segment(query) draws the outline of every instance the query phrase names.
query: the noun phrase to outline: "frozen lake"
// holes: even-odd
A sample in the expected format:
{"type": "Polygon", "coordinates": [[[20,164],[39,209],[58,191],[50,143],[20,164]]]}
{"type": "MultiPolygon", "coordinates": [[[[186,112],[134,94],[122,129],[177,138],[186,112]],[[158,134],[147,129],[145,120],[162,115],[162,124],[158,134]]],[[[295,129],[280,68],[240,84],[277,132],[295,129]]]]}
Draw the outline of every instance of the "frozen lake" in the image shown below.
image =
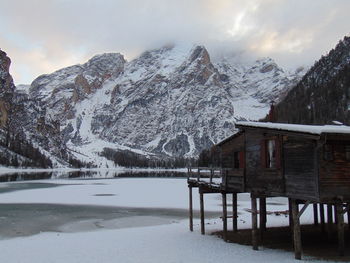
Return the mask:
{"type": "MultiPolygon", "coordinates": [[[[145,178],[180,178],[182,183],[186,173],[175,171],[143,171],[139,172],[133,171],[124,172],[116,171],[102,170],[83,172],[79,171],[65,172],[61,171],[18,173],[4,174],[0,176],[0,238],[9,238],[34,235],[43,232],[80,232],[107,229],[113,229],[148,226],[174,223],[187,218],[188,214],[187,210],[182,207],[154,207],[156,202],[129,207],[128,204],[131,200],[144,199],[143,195],[148,193],[140,193],[139,186],[145,184],[145,178]],[[125,202],[120,202],[120,193],[114,185],[123,185],[123,189],[135,188],[129,192],[133,197],[122,197],[125,202]],[[87,189],[96,193],[81,195],[87,189]],[[133,178],[126,181],[122,179],[133,178]],[[80,194],[80,200],[76,199],[80,194]]],[[[157,180],[151,184],[144,185],[153,191],[157,191],[157,180]]],[[[208,217],[219,216],[218,212],[209,212],[208,217]]],[[[198,212],[194,215],[198,218],[198,212]]]]}
{"type": "MultiPolygon", "coordinates": [[[[162,262],[255,262],[294,262],[294,253],[263,248],[261,252],[252,251],[251,247],[228,243],[215,236],[210,235],[200,236],[198,217],[194,222],[194,233],[189,232],[187,219],[188,197],[187,181],[184,173],[163,175],[147,170],[145,175],[132,173],[127,175],[114,171],[96,171],[89,174],[56,172],[47,173],[26,173],[1,175],[0,192],[0,251],[3,262],[26,262],[30,263],[51,262],[149,262],[155,263],[162,262]]],[[[216,194],[205,195],[206,233],[222,230],[221,211],[221,194],[216,194]]],[[[251,228],[250,199],[248,194],[238,194],[239,228],[251,228]]],[[[286,211],[287,207],[287,200],[283,198],[267,199],[267,211],[286,211]]],[[[288,225],[288,216],[269,215],[267,226],[288,225]]],[[[302,217],[302,223],[310,223],[314,219],[309,208],[302,217]]],[[[194,209],[199,210],[199,197],[194,190],[194,209]]]]}

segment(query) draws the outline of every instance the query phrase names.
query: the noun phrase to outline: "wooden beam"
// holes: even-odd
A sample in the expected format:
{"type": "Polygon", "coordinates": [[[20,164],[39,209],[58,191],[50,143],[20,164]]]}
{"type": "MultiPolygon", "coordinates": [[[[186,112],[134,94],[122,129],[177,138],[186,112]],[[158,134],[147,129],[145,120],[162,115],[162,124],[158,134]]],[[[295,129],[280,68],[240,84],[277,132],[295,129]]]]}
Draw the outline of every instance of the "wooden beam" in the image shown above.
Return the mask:
{"type": "Polygon", "coordinates": [[[237,220],[238,220],[237,203],[237,193],[233,193],[232,196],[232,211],[233,215],[232,213],[233,223],[233,231],[236,232],[237,232],[238,228],[237,220]]]}
{"type": "Polygon", "coordinates": [[[302,208],[298,214],[298,218],[302,217],[301,216],[307,208],[310,203],[310,201],[307,201],[302,208]]]}
{"type": "Polygon", "coordinates": [[[258,237],[257,220],[257,198],[253,195],[251,195],[251,206],[252,214],[251,212],[252,218],[252,242],[253,248],[254,250],[258,250],[258,237]]]}
{"type": "Polygon", "coordinates": [[[222,218],[223,222],[223,238],[225,241],[226,243],[227,239],[227,198],[226,193],[222,193],[222,198],[223,214],[222,218]]]}
{"type": "Polygon", "coordinates": [[[193,187],[189,186],[189,227],[190,231],[193,231],[193,205],[192,192],[192,188],[193,187]]]}
{"type": "Polygon", "coordinates": [[[201,234],[204,235],[205,233],[205,229],[204,208],[204,195],[201,191],[200,193],[200,212],[201,228],[201,234]]]}
{"type": "Polygon", "coordinates": [[[338,252],[340,256],[344,256],[344,218],[343,209],[343,205],[342,203],[338,203],[334,206],[336,207],[337,221],[337,225],[338,243],[338,252]]]}
{"type": "Polygon", "coordinates": [[[259,200],[259,215],[260,231],[260,235],[261,241],[263,241],[264,233],[266,230],[266,222],[267,218],[266,213],[266,198],[264,197],[260,197],[259,200]]]}
{"type": "Polygon", "coordinates": [[[302,250],[301,239],[300,222],[298,210],[298,205],[296,200],[292,198],[291,203],[292,208],[293,228],[293,241],[294,245],[295,259],[301,260],[302,250]]]}
{"type": "Polygon", "coordinates": [[[314,205],[313,203],[313,209],[314,221],[314,225],[317,226],[319,222],[317,221],[319,221],[318,218],[318,206],[316,202],[314,205]]]}

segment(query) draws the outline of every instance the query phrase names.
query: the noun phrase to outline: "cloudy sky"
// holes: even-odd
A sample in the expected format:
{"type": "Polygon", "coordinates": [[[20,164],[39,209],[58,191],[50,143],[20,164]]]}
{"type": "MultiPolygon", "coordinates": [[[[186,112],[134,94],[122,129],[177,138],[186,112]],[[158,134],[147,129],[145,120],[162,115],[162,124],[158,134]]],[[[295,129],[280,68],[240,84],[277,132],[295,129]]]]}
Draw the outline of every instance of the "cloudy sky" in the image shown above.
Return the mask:
{"type": "Polygon", "coordinates": [[[4,50],[12,59],[11,71],[16,84],[29,83],[40,74],[49,73],[57,69],[77,63],[82,63],[97,53],[112,52],[121,52],[129,61],[146,49],[159,47],[169,43],[186,42],[205,45],[213,54],[216,50],[239,51],[243,50],[255,56],[271,56],[284,68],[292,68],[301,65],[310,65],[332,48],[346,35],[350,33],[350,0],[344,0],[0,0],[0,49],[4,50]]]}

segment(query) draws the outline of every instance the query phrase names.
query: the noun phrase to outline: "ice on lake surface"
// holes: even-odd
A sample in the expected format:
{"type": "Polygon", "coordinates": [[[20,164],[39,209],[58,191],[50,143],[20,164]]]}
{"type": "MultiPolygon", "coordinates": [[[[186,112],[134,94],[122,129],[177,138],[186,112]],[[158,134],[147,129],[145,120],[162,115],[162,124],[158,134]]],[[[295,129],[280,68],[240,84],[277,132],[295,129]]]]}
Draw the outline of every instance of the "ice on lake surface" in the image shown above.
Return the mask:
{"type": "MultiPolygon", "coordinates": [[[[164,199],[163,189],[170,194],[172,200],[176,194],[166,189],[171,185],[180,188],[177,181],[181,180],[180,184],[186,187],[185,173],[177,171],[122,171],[102,170],[98,171],[77,171],[65,172],[61,171],[27,172],[4,174],[0,176],[0,238],[8,238],[33,235],[42,232],[82,232],[96,230],[149,226],[163,224],[170,224],[186,218],[187,212],[183,205],[178,206],[164,203],[157,205],[157,199],[164,199]]],[[[209,212],[208,216],[218,215],[214,212],[209,212]]]]}

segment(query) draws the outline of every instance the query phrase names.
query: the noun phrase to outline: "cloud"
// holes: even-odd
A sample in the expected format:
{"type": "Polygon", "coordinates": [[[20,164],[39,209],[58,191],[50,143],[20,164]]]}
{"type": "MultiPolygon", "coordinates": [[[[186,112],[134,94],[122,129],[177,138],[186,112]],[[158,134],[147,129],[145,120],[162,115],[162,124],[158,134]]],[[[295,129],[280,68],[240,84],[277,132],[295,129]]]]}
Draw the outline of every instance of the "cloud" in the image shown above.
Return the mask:
{"type": "Polygon", "coordinates": [[[179,0],[175,1],[169,0],[59,0],[32,0],[28,1],[14,0],[2,0],[0,12],[0,38],[1,48],[7,52],[13,61],[12,69],[16,83],[29,82],[39,74],[48,73],[61,67],[84,62],[96,53],[111,52],[119,52],[131,59],[146,49],[155,48],[171,42],[188,42],[206,45],[214,53],[216,49],[245,50],[256,56],[271,56],[284,67],[292,67],[311,63],[334,46],[349,30],[350,18],[347,13],[350,8],[350,0],[292,0],[179,0]]]}

